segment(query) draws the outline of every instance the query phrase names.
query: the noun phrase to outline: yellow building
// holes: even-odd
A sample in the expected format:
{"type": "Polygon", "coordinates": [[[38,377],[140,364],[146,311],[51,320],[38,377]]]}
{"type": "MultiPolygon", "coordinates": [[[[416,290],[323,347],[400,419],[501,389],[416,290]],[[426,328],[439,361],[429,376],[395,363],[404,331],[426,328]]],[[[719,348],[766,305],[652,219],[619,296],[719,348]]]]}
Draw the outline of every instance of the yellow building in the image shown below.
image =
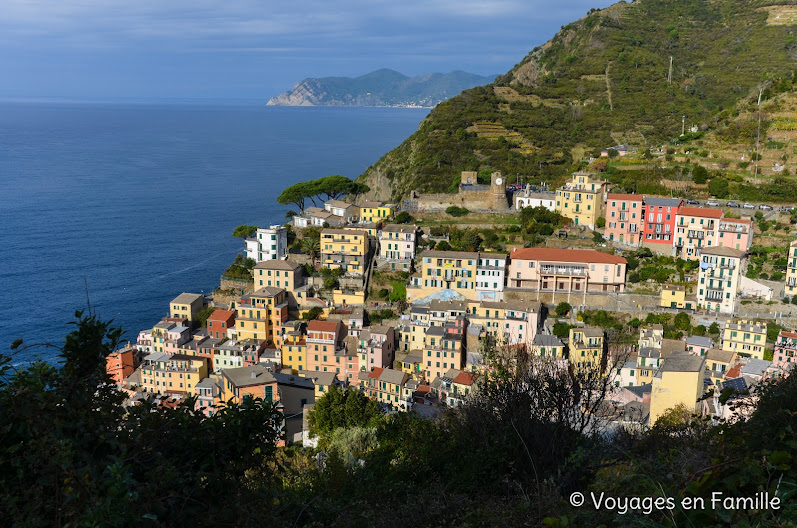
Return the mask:
{"type": "Polygon", "coordinates": [[[367,201],[360,206],[360,222],[365,223],[375,223],[384,222],[392,217],[395,211],[396,206],[393,204],[385,204],[381,202],[367,201]]]}
{"type": "Polygon", "coordinates": [[[564,358],[564,345],[558,337],[553,335],[537,334],[534,339],[532,346],[532,355],[545,358],[564,358]]]}
{"type": "Polygon", "coordinates": [[[288,307],[285,289],[267,286],[259,289],[255,292],[241,298],[237,308],[236,329],[239,340],[253,339],[260,342],[265,341],[278,348],[282,345],[283,324],[288,318],[288,307]]]}
{"type": "Polygon", "coordinates": [[[167,394],[193,394],[195,385],[201,380],[208,377],[207,358],[196,356],[187,356],[178,354],[152,353],[145,357],[141,366],[141,377],[143,390],[148,393],[167,394]]]}
{"type": "Polygon", "coordinates": [[[368,375],[364,390],[369,397],[398,409],[404,385],[411,378],[408,374],[404,372],[387,368],[382,368],[376,367],[368,375]]]}
{"type": "Polygon", "coordinates": [[[608,190],[608,182],[596,179],[595,174],[578,172],[572,174],[572,180],[556,190],[556,201],[555,210],[563,216],[572,220],[575,225],[584,225],[594,230],[597,219],[605,216],[605,206],[608,190]]]}
{"type": "Polygon", "coordinates": [[[291,310],[295,310],[304,305],[308,297],[312,295],[312,290],[306,283],[304,266],[293,261],[279,260],[266,260],[255,265],[253,272],[253,291],[266,287],[284,288],[286,292],[286,299],[291,310]]]}
{"type": "Polygon", "coordinates": [[[602,364],[604,357],[604,350],[605,342],[603,330],[599,328],[585,327],[581,328],[578,327],[569,329],[569,361],[575,366],[581,368],[602,368],[602,364]]]}
{"type": "Polygon", "coordinates": [[[766,324],[761,325],[748,321],[743,320],[736,322],[728,321],[722,331],[722,350],[731,351],[742,357],[752,357],[756,359],[763,359],[766,344],[767,328],[766,324]]]}
{"type": "Polygon", "coordinates": [[[366,231],[357,229],[328,229],[322,230],[320,242],[322,266],[332,269],[341,268],[348,273],[356,275],[362,275],[367,265],[366,260],[369,246],[368,235],[366,231]]]}
{"type": "Polygon", "coordinates": [[[314,395],[316,401],[325,395],[333,385],[339,386],[343,386],[342,382],[338,379],[338,374],[335,372],[311,371],[301,371],[300,375],[312,381],[314,385],[314,395]]]}
{"type": "Polygon", "coordinates": [[[470,300],[475,300],[477,296],[476,287],[477,269],[479,257],[479,252],[463,252],[426,250],[421,254],[420,271],[413,275],[407,291],[407,301],[409,302],[426,297],[445,289],[452,290],[470,300]]]}
{"type": "Polygon", "coordinates": [[[652,381],[649,425],[652,426],[666,410],[681,404],[685,405],[687,409],[696,412],[699,408],[698,399],[704,394],[704,379],[706,366],[705,357],[688,354],[679,354],[667,357],[657,371],[652,381]]]}
{"type": "Polygon", "coordinates": [[[221,370],[219,376],[219,392],[217,404],[224,404],[231,400],[235,403],[241,403],[245,397],[260,398],[268,402],[279,400],[278,382],[266,366],[260,365],[253,365],[244,367],[225,369],[221,370]]]}
{"type": "Polygon", "coordinates": [[[797,240],[791,243],[788,251],[787,260],[787,264],[785,292],[786,295],[793,295],[797,294],[797,240]]]}
{"type": "Polygon", "coordinates": [[[725,374],[736,363],[736,352],[712,348],[707,351],[706,356],[706,368],[712,381],[716,384],[725,380],[725,374]]]}
{"type": "Polygon", "coordinates": [[[395,369],[407,373],[414,379],[419,380],[423,378],[423,369],[422,362],[423,350],[413,350],[406,354],[398,354],[395,361],[395,369]]]}
{"type": "Polygon", "coordinates": [[[170,316],[173,318],[185,318],[192,322],[196,321],[200,310],[202,309],[204,302],[204,297],[200,294],[183,293],[171,301],[170,306],[170,316]]]}
{"type": "Polygon", "coordinates": [[[463,350],[464,327],[463,320],[452,322],[446,323],[442,326],[433,326],[427,329],[423,351],[423,362],[424,376],[428,382],[440,376],[452,368],[462,369],[464,357],[463,350]]]}
{"type": "Polygon", "coordinates": [[[687,298],[686,289],[684,286],[666,284],[662,288],[660,296],[660,306],[664,308],[673,308],[690,310],[696,308],[696,299],[691,298],[687,298]]]}
{"type": "Polygon", "coordinates": [[[306,337],[304,329],[305,327],[301,321],[289,321],[284,326],[285,330],[281,347],[281,354],[282,368],[293,371],[301,371],[305,370],[306,364],[306,337]]]}

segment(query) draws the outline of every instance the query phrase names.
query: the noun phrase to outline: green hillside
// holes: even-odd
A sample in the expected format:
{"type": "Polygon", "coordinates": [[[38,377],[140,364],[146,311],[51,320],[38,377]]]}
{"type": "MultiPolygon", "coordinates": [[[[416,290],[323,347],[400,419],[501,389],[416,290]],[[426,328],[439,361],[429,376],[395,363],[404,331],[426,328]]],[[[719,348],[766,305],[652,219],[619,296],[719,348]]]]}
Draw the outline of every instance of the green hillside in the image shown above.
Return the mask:
{"type": "Polygon", "coordinates": [[[508,73],[498,77],[493,84],[472,89],[437,106],[414,134],[361,175],[382,198],[397,199],[411,191],[438,192],[453,191],[461,170],[495,169],[511,175],[518,173],[530,181],[557,181],[591,152],[623,142],[640,147],[658,147],[681,133],[682,117],[706,130],[721,127],[735,119],[740,108],[747,108],[761,82],[775,78],[778,89],[791,91],[797,65],[797,1],[777,2],[758,0],[641,0],[592,11],[585,17],[562,28],[551,41],[535,49],[508,73]]]}

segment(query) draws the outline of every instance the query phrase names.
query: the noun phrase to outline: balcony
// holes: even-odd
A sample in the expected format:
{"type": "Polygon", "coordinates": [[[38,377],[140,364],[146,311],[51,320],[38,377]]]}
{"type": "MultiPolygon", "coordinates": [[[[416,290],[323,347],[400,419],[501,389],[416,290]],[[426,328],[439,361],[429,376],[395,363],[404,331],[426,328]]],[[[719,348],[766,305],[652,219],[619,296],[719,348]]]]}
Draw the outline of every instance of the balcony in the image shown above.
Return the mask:
{"type": "Polygon", "coordinates": [[[586,276],[586,269],[582,267],[564,266],[540,266],[540,274],[562,276],[577,276],[581,277],[586,276]]]}

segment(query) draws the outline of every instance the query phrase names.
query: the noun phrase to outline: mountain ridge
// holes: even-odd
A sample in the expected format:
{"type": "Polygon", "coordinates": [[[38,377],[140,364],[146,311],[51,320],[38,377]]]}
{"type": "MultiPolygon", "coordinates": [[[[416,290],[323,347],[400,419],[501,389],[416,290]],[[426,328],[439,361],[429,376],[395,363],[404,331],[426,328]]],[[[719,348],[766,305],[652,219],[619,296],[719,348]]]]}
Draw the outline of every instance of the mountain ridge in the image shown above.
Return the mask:
{"type": "Polygon", "coordinates": [[[491,84],[470,89],[436,106],[415,133],[359,176],[373,190],[366,199],[398,200],[412,192],[454,192],[461,170],[499,170],[511,174],[519,173],[533,181],[558,182],[591,153],[618,143],[628,143],[643,147],[658,147],[681,134],[682,118],[708,129],[727,124],[758,95],[757,87],[765,80],[786,78],[791,86],[797,62],[797,26],[793,17],[780,16],[779,10],[793,11],[797,1],[729,0],[638,0],[589,11],[585,17],[564,26],[549,42],[535,48],[514,67],[491,84]]]}
{"type": "Polygon", "coordinates": [[[466,89],[482,84],[488,84],[495,79],[496,75],[482,76],[458,70],[446,74],[436,73],[427,73],[411,77],[386,67],[354,78],[343,77],[306,78],[284,93],[272,98],[266,104],[270,106],[323,106],[346,107],[369,106],[401,106],[432,107],[466,89]]]}

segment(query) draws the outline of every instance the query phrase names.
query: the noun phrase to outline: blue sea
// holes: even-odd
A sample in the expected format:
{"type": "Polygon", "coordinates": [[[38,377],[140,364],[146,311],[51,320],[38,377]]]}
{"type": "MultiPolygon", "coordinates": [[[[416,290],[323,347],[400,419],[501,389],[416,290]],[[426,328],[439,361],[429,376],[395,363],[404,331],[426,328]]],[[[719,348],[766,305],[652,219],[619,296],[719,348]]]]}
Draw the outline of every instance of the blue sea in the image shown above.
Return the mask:
{"type": "MultiPolygon", "coordinates": [[[[283,223],[287,208],[276,203],[275,197],[291,183],[333,174],[355,177],[415,131],[429,110],[416,109],[267,107],[261,104],[156,104],[38,103],[0,103],[0,348],[6,352],[11,342],[20,337],[27,343],[50,341],[59,344],[70,329],[75,310],[87,307],[86,283],[91,305],[102,318],[112,319],[126,330],[125,338],[134,341],[139,330],[151,326],[168,312],[168,302],[182,292],[209,292],[218,286],[220,275],[243,247],[242,241],[230,235],[239,224],[265,225],[283,223]]],[[[39,349],[15,356],[17,364],[36,358],[54,360],[55,351],[39,349]]]]}

